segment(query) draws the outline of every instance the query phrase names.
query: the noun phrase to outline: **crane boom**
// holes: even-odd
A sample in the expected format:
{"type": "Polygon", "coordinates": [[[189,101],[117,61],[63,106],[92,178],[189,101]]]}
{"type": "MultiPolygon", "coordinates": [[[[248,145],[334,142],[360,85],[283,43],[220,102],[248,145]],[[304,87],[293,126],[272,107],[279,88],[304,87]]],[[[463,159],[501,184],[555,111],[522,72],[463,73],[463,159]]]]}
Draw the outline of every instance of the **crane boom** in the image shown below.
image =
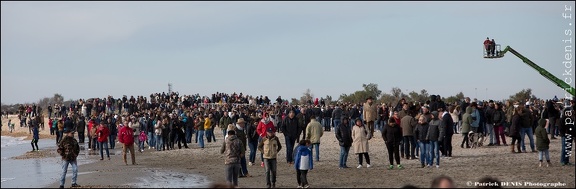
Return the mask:
{"type": "Polygon", "coordinates": [[[574,87],[571,86],[562,80],[558,78],[533,62],[519,53],[515,50],[509,46],[505,46],[507,47],[499,53],[501,57],[502,56],[507,52],[509,51],[510,52],[519,58],[525,63],[537,71],[543,76],[549,80],[554,83],[559,87],[571,94],[572,96],[576,96],[576,92],[574,87]]]}

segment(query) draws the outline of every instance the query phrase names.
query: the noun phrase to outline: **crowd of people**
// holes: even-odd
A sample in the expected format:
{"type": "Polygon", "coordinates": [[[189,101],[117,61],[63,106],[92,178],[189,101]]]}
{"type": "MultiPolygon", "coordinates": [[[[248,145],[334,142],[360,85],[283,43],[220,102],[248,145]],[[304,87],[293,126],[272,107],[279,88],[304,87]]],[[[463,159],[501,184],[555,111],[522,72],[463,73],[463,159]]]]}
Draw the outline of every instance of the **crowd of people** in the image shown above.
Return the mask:
{"type": "MultiPolygon", "coordinates": [[[[565,101],[554,99],[543,101],[507,102],[480,101],[467,98],[461,103],[446,104],[439,95],[432,95],[427,102],[408,102],[403,98],[394,106],[376,103],[372,97],[368,97],[364,103],[339,103],[329,104],[316,100],[300,105],[289,104],[279,96],[276,101],[272,101],[266,96],[249,96],[242,94],[215,93],[211,97],[196,95],[180,95],[176,92],[151,94],[148,98],[144,96],[115,98],[111,96],[103,98],[80,99],[67,107],[62,104],[48,107],[50,134],[57,135],[56,143],[61,144],[67,131],[78,133],[78,143],[83,143],[88,139],[88,150],[99,150],[101,159],[110,159],[109,149],[115,149],[116,140],[123,144],[123,161],[128,165],[126,154],[131,153],[131,164],[136,165],[134,144],[138,146],[138,151],[143,152],[146,146],[157,151],[171,150],[187,148],[193,143],[203,149],[206,142],[216,142],[215,130],[227,136],[223,141],[222,153],[226,153],[227,179],[233,185],[238,185],[237,177],[250,177],[247,166],[256,165],[256,153],[260,152],[260,165],[266,169],[266,185],[275,188],[277,155],[284,146],[286,163],[296,166],[299,187],[305,188],[309,186],[306,176],[308,170],[313,168],[312,161],[320,161],[320,139],[326,132],[333,131],[340,145],[339,169],[348,168],[347,159],[351,147],[358,158],[358,168],[362,168],[365,160],[367,169],[371,167],[369,145],[368,141],[374,138],[375,131],[380,133],[388,150],[389,164],[388,169],[404,169],[400,159],[419,159],[422,167],[440,167],[441,157],[452,157],[452,135],[461,133],[464,137],[460,148],[470,148],[467,138],[470,132],[481,134],[488,138],[489,146],[507,146],[506,136],[511,137],[510,152],[527,152],[524,137],[528,137],[531,152],[540,152],[539,160],[549,156],[547,139],[561,138],[563,144],[572,139],[565,136],[569,129],[565,122],[557,121],[567,115],[560,113],[574,106],[574,100],[565,101]],[[278,140],[277,133],[284,134],[284,141],[278,140]]],[[[41,115],[31,106],[22,117],[31,120],[31,132],[37,133],[41,115]]],[[[561,158],[561,165],[570,165],[568,158],[561,158]]]]}

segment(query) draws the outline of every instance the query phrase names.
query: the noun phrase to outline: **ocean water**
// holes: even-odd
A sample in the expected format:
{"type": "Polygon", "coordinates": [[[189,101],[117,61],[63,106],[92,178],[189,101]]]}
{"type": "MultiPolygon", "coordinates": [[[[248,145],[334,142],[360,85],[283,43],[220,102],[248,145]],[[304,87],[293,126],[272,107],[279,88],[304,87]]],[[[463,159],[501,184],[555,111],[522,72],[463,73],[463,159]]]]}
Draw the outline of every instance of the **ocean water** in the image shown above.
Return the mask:
{"type": "MultiPolygon", "coordinates": [[[[57,157],[26,159],[13,159],[11,158],[19,156],[31,150],[30,140],[24,140],[24,137],[17,137],[1,136],[1,154],[2,158],[1,165],[1,187],[14,188],[34,188],[45,187],[54,182],[59,180],[61,169],[61,160],[57,157]]],[[[40,139],[38,145],[40,149],[49,149],[56,150],[56,145],[54,139],[40,139]]],[[[78,163],[82,164],[90,163],[92,161],[86,158],[78,157],[78,163]]],[[[88,174],[88,172],[79,172],[79,174],[88,174]]],[[[71,176],[71,170],[67,173],[71,176]]]]}
{"type": "MultiPolygon", "coordinates": [[[[59,181],[61,172],[61,159],[57,157],[26,159],[11,159],[26,153],[31,150],[30,140],[24,140],[25,137],[17,137],[1,136],[1,181],[0,188],[43,188],[59,181]]],[[[148,175],[137,179],[139,182],[127,184],[129,186],[139,188],[207,188],[212,183],[204,176],[187,174],[164,170],[150,170],[148,175]]],[[[84,147],[81,143],[81,151],[77,161],[79,165],[95,162],[97,158],[90,158],[89,156],[98,155],[98,152],[84,150],[88,143],[84,143],[84,147]]],[[[55,139],[40,139],[38,145],[41,150],[51,149],[56,150],[55,139]]],[[[72,172],[70,166],[66,180],[70,182],[72,172]]],[[[121,150],[110,150],[111,155],[121,154],[121,150]]],[[[89,174],[93,172],[86,172],[80,171],[78,175],[89,174]]]]}

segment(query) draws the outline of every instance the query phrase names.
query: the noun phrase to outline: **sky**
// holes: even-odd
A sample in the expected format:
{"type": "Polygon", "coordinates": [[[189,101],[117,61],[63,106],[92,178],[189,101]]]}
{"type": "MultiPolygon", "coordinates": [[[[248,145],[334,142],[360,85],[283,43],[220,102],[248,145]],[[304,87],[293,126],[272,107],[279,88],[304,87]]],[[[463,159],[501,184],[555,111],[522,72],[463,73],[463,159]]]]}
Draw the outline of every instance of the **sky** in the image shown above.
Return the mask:
{"type": "Polygon", "coordinates": [[[504,47],[508,45],[562,80],[569,76],[563,76],[566,70],[574,74],[574,65],[564,65],[567,44],[573,46],[572,35],[566,35],[565,30],[574,30],[574,1],[534,2],[351,2],[340,1],[328,2],[204,2],[184,1],[162,2],[2,2],[1,10],[1,104],[31,103],[58,93],[67,99],[130,95],[136,96],[168,91],[168,83],[181,94],[211,95],[216,92],[262,95],[275,99],[278,95],[285,99],[300,98],[308,88],[316,98],[330,96],[336,99],[342,94],[349,94],[362,89],[362,84],[375,83],[382,92],[390,93],[391,87],[399,87],[405,93],[426,89],[429,93],[448,97],[463,91],[465,96],[481,99],[505,99],[523,89],[530,88],[536,97],[548,99],[565,96],[565,92],[510,53],[499,59],[483,59],[483,42],[488,36],[504,47]],[[562,18],[563,13],[572,14],[573,18],[562,18]]]}

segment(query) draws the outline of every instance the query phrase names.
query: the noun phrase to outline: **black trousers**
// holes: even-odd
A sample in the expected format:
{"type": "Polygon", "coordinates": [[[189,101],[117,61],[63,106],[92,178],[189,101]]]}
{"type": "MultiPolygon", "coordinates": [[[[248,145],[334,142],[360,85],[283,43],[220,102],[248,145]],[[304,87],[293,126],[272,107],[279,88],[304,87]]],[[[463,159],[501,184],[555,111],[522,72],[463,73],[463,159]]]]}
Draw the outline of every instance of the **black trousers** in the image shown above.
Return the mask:
{"type": "Polygon", "coordinates": [[[369,155],[368,153],[358,153],[359,165],[362,165],[363,161],[363,160],[362,156],[363,154],[366,159],[366,163],[369,164],[370,164],[370,160],[369,155]]]}
{"type": "Polygon", "coordinates": [[[78,134],[79,140],[78,138],[79,143],[84,143],[85,138],[84,133],[85,132],[78,132],[78,134]]]}
{"type": "Polygon", "coordinates": [[[399,146],[401,144],[386,143],[386,145],[388,152],[388,156],[390,164],[391,165],[393,165],[393,161],[395,158],[397,166],[398,165],[400,165],[400,161],[399,146]]]}
{"type": "Polygon", "coordinates": [[[443,154],[448,157],[451,157],[452,155],[452,135],[448,135],[444,137],[443,142],[443,148],[442,150],[444,151],[443,154]]]}
{"type": "Polygon", "coordinates": [[[304,186],[308,185],[309,184],[307,180],[307,176],[308,170],[301,170],[297,169],[297,179],[298,185],[303,187],[304,186]]]}

